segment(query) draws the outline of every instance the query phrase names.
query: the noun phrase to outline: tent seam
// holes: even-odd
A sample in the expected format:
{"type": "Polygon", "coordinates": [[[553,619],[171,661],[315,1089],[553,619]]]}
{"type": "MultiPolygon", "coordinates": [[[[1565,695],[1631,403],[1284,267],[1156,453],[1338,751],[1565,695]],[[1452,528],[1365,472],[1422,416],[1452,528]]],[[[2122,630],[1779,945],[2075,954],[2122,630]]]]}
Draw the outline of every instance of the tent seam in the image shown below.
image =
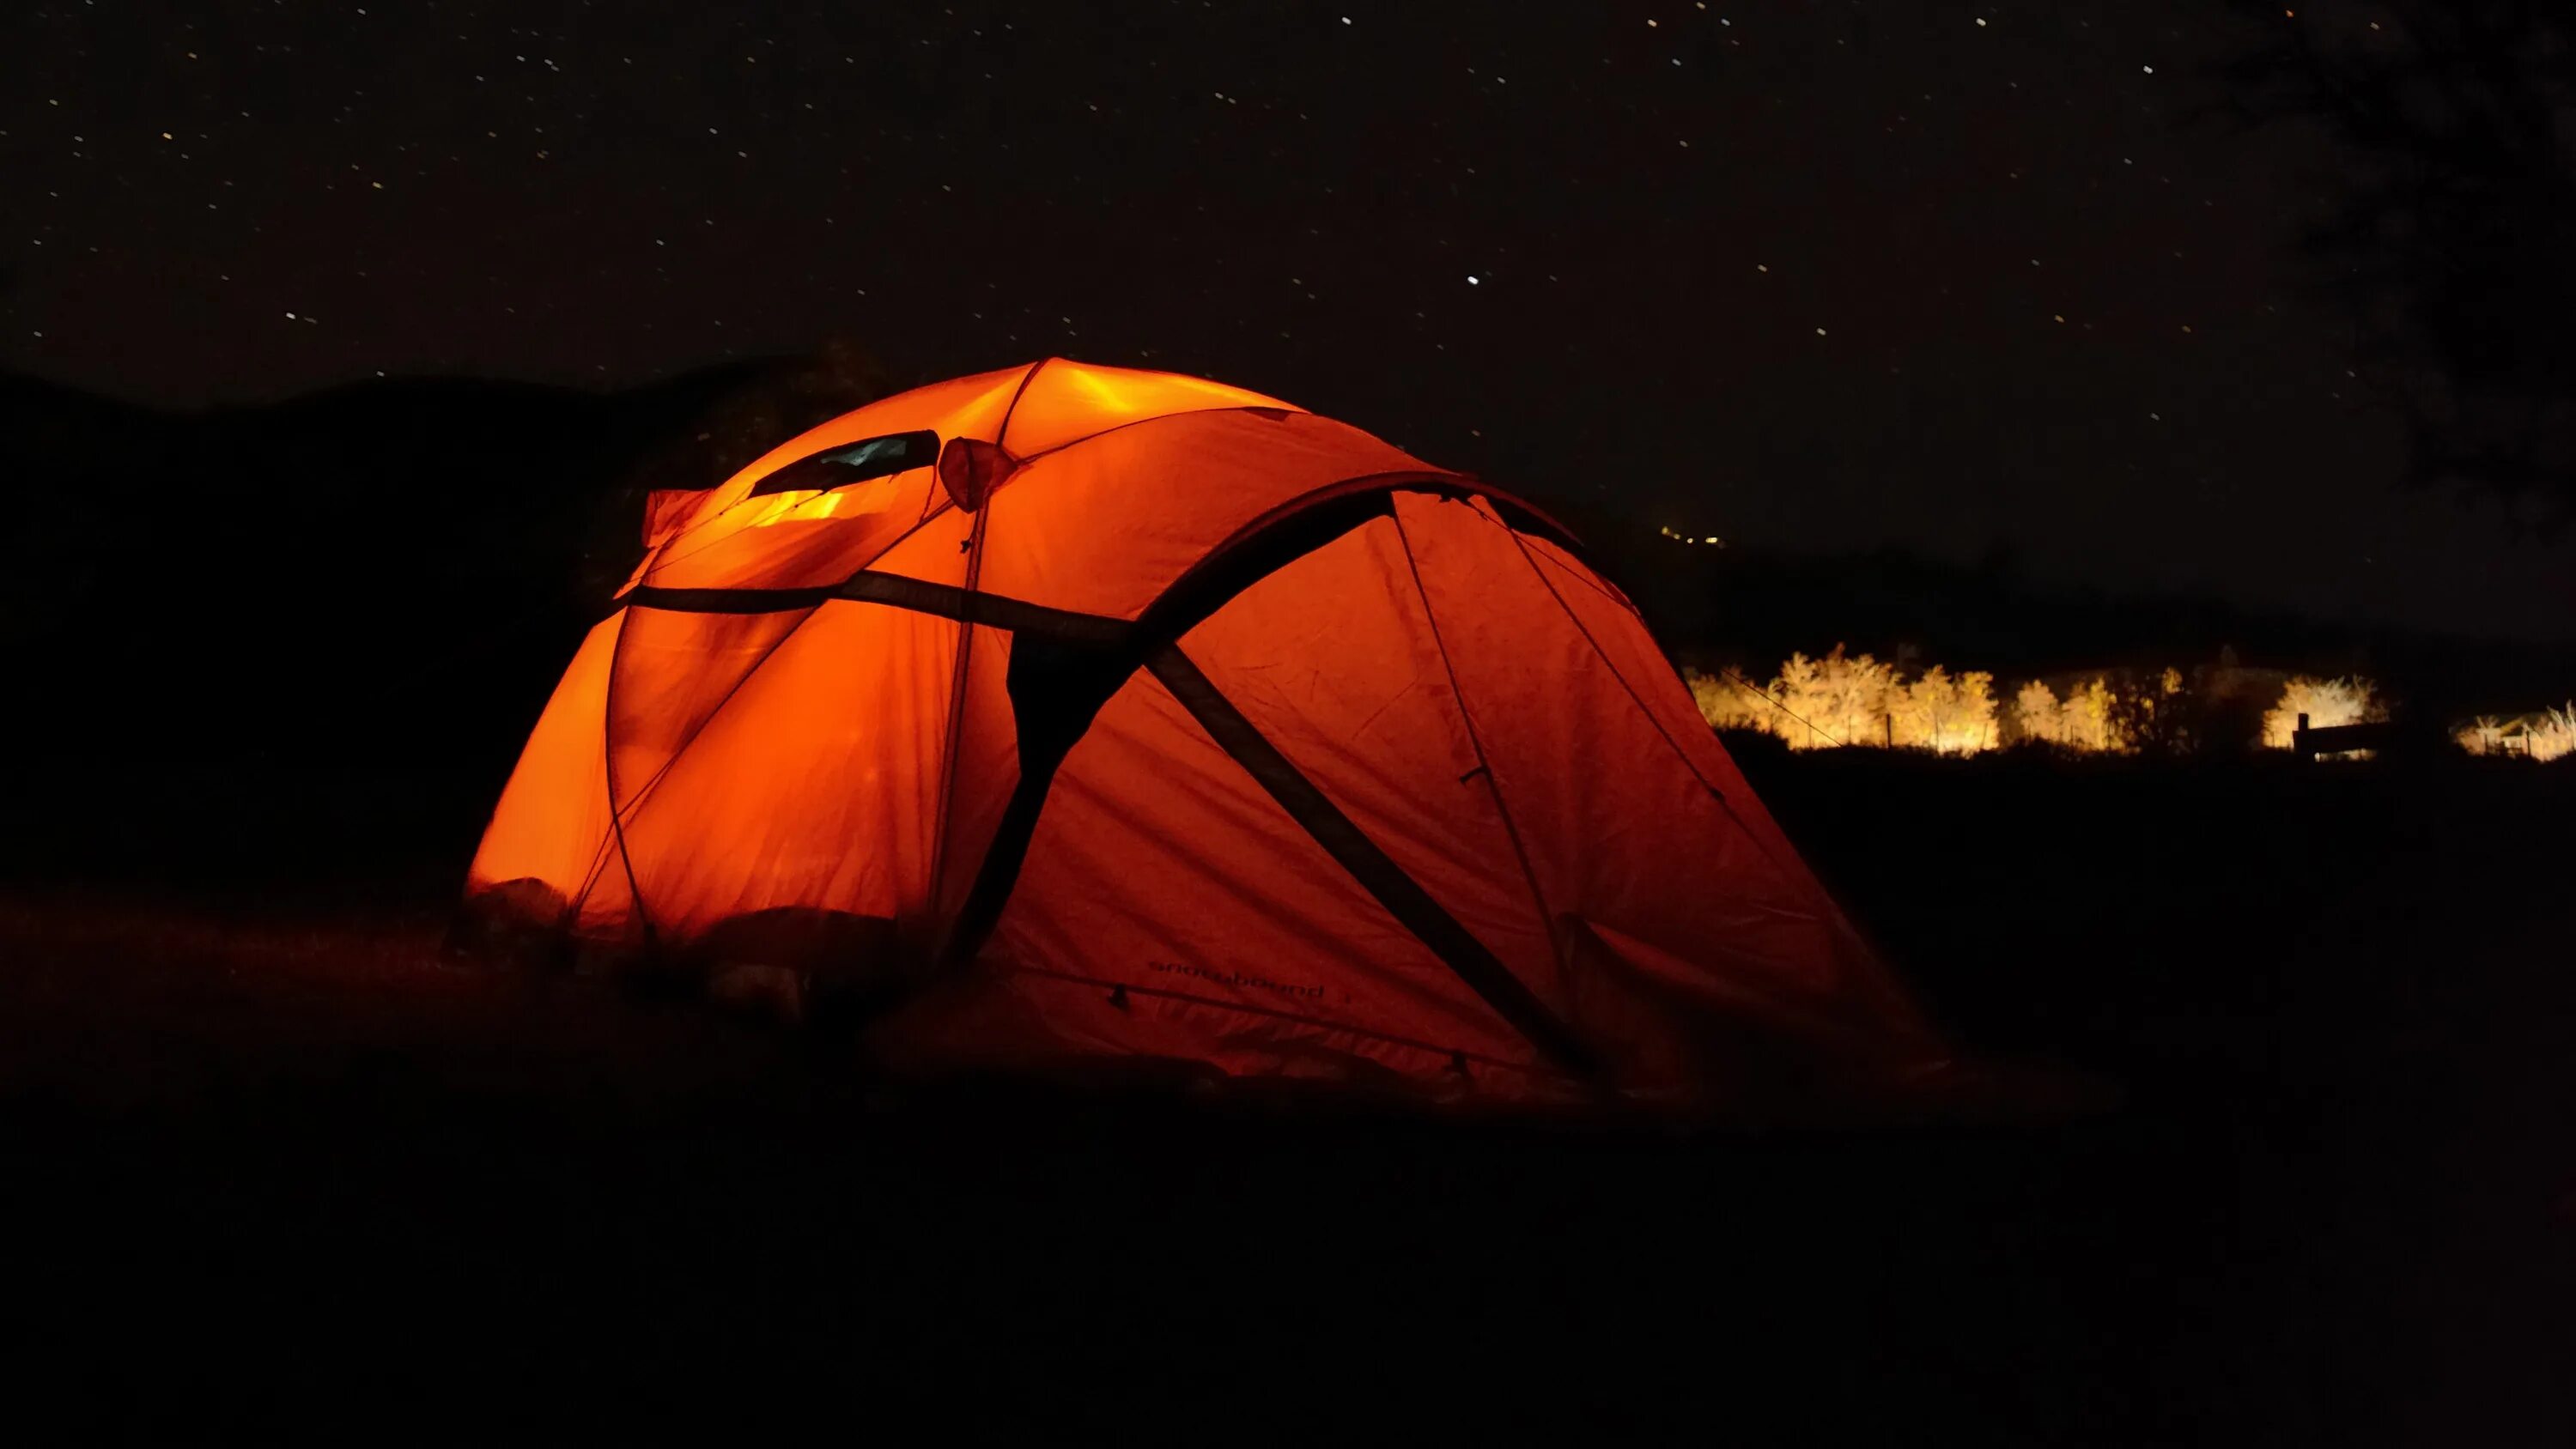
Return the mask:
{"type": "MultiPolygon", "coordinates": [[[[733,684],[646,781],[639,785],[629,808],[617,802],[612,749],[608,766],[612,834],[625,867],[639,918],[645,922],[648,938],[653,934],[623,837],[626,817],[638,818],[657,785],[678,765],[703,734],[741,690],[829,599],[807,606],[805,615],[773,641],[733,684]]],[[[616,655],[612,654],[608,696],[609,708],[603,711],[603,741],[612,729],[616,655]]],[[[606,861],[597,861],[579,899],[585,901],[606,861]]],[[[619,638],[620,651],[624,642],[624,627],[621,623],[619,638]]]]}
{"type": "MultiPolygon", "coordinates": [[[[875,554],[859,565],[862,570],[914,535],[945,508],[932,506],[935,501],[945,497],[937,482],[935,466],[927,469],[905,471],[924,471],[931,474],[924,487],[924,510],[913,525],[908,526],[875,554]]],[[[737,532],[706,540],[702,546],[680,556],[668,558],[648,557],[645,569],[636,579],[631,590],[654,586],[653,576],[668,567],[702,556],[737,536],[737,532]]],[[[663,554],[689,536],[684,534],[667,541],[656,552],[663,554]]],[[[748,496],[710,516],[707,523],[750,500],[748,496]]],[[[900,478],[900,474],[886,476],[900,478]]]]}
{"type": "Polygon", "coordinates": [[[1694,778],[1718,802],[1721,808],[1776,871],[1793,880],[1798,873],[1777,858],[1758,832],[1745,824],[1725,792],[1709,780],[1666,728],[1590,630],[1568,604],[1517,531],[1504,524],[1504,530],[1535,577],[1645,718],[1694,778]]]}
{"type": "Polygon", "coordinates": [[[1007,430],[1019,402],[1025,394],[1036,375],[1050,362],[1057,359],[1050,356],[1041,358],[1028,366],[1005,409],[1003,416],[996,428],[994,446],[1007,454],[1007,430]]]}
{"type": "Polygon", "coordinates": [[[1145,667],[1233,760],[1403,928],[1416,937],[1506,1024],[1539,1050],[1583,1074],[1598,1065],[1589,1048],[1464,923],[1460,922],[1283,755],[1174,642],[1153,650],[1145,667]]]}
{"type": "Polygon", "coordinates": [[[1284,415],[1317,416],[1306,409],[1277,404],[1222,404],[1208,407],[1183,409],[1130,419],[1090,433],[1081,435],[1016,458],[1023,466],[1114,434],[1138,427],[1180,418],[1204,416],[1215,413],[1278,411],[1284,415]]]}
{"type": "Polygon", "coordinates": [[[655,935],[647,906],[642,897],[627,846],[618,795],[614,753],[615,705],[619,669],[627,639],[627,624],[632,622],[631,610],[622,618],[612,651],[603,692],[602,757],[611,813],[611,832],[629,888],[634,913],[648,944],[654,941],[655,935]]]}
{"type": "MultiPolygon", "coordinates": [[[[961,611],[958,621],[958,644],[952,672],[949,718],[943,746],[938,820],[928,885],[934,917],[943,891],[945,863],[948,855],[957,775],[957,759],[976,628],[970,601],[961,611]]],[[[976,598],[986,538],[988,511],[976,509],[970,529],[970,550],[964,588],[965,600],[976,598]]]]}
{"type": "Polygon", "coordinates": [[[1468,707],[1410,545],[1409,534],[1399,514],[1390,514],[1419,600],[1480,773],[1501,820],[1528,889],[1541,929],[1548,939],[1562,982],[1571,985],[1570,956],[1559,940],[1552,913],[1510,809],[1503,796],[1468,707]]]}
{"type": "MultiPolygon", "coordinates": [[[[1129,665],[1102,693],[1103,702],[1145,668],[1149,649],[1137,643],[1168,635],[1169,642],[1281,567],[1365,524],[1357,521],[1240,582],[1190,617],[1175,622],[1176,598],[1195,606],[1189,591],[1201,588],[1222,560],[1238,557],[1258,540],[1312,514],[1375,492],[1384,506],[1378,511],[1393,516],[1392,497],[1397,491],[1454,491],[1481,496],[1495,491],[1464,475],[1433,470],[1405,470],[1355,475],[1312,490],[1264,512],[1194,558],[1130,621],[1107,616],[1073,615],[1119,625],[1130,631],[1122,638],[1105,641],[1129,665]]],[[[960,962],[970,957],[997,923],[1015,888],[1020,862],[1010,864],[1008,877],[992,877],[997,861],[1016,850],[1024,854],[1063,758],[1058,758],[1040,779],[1023,773],[956,918],[949,925],[941,959],[960,962]],[[1036,801],[1024,811],[1022,798],[1035,780],[1036,801]]],[[[1066,746],[1066,759],[1083,738],[1079,733],[1066,746]]],[[[1013,600],[1032,609],[1048,607],[1013,600]]]]}
{"type": "Polygon", "coordinates": [[[1000,974],[1027,975],[1075,984],[1123,990],[1129,993],[1154,996],[1238,1013],[1282,1020],[1330,1031],[1343,1032],[1418,1050],[1540,1076],[1551,1076],[1574,1082],[1581,1079],[1546,1061],[1518,1062],[1481,1052],[1443,1046],[1362,1026],[1141,984],[1012,963],[986,962],[981,968],[1000,974]]]}
{"type": "MultiPolygon", "coordinates": [[[[1793,854],[1785,863],[1757,831],[1746,825],[1725,793],[1706,780],[1589,630],[1566,602],[1517,530],[1501,525],[1541,583],[1609,671],[1694,776],[1716,798],[1726,815],[1783,878],[1794,883],[1803,877],[1815,891],[1823,908],[1813,919],[1830,931],[1838,927],[1860,943],[1865,960],[1861,968],[1873,987],[1917,1024],[1928,1024],[1930,1017],[1909,987],[1883,966],[1878,952],[1810,868],[1793,854]]],[[[1646,629],[1642,613],[1631,607],[1628,612],[1646,629]]]]}

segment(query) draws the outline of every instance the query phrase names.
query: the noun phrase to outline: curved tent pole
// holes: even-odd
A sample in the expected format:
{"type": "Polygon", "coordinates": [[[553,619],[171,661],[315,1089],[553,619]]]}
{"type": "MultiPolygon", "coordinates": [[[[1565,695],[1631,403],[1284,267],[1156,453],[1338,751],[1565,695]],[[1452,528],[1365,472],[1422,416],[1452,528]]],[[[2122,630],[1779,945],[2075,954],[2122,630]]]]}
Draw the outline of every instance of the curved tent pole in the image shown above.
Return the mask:
{"type": "MultiPolygon", "coordinates": [[[[1492,499],[1523,512],[1545,534],[1573,540],[1543,514],[1464,474],[1412,471],[1352,478],[1273,510],[1243,527],[1185,571],[1132,621],[1059,609],[981,592],[970,582],[965,588],[861,570],[840,586],[781,589],[635,589],[625,602],[643,607],[711,612],[768,612],[814,607],[832,598],[862,599],[956,619],[969,634],[979,622],[1014,633],[1007,679],[1021,753],[1020,777],[938,954],[941,967],[960,967],[980,949],[1008,902],[1058,769],[1108,700],[1140,671],[1153,675],[1335,861],[1544,1056],[1583,1077],[1597,1073],[1596,1056],[1508,968],[1373,842],[1234,708],[1178,647],[1181,637],[1262,579],[1382,517],[1393,521],[1395,492],[1492,499]]],[[[954,755],[957,702],[953,700],[949,754],[954,755]]]]}

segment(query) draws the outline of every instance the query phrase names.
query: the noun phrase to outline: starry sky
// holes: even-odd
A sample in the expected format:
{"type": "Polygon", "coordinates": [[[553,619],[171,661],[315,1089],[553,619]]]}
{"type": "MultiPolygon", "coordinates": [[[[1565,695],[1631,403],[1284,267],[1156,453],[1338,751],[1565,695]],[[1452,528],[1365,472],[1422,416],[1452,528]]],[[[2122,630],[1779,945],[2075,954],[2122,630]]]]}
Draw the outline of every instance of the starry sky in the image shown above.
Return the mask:
{"type": "MultiPolygon", "coordinates": [[[[2576,638],[2576,541],[2532,536],[2498,505],[2400,486],[2403,427],[2353,372],[2352,329],[2299,244],[2346,164],[2321,130],[2229,121],[2220,73],[2263,21],[2206,7],[2097,3],[1282,4],[1224,0],[929,5],[37,0],[0,16],[0,367],[158,405],[252,402],[382,374],[471,374],[608,388],[841,336],[922,380],[1054,354],[1215,375],[1347,419],[1434,461],[1744,547],[1908,550],[1960,563],[2005,553],[2038,577],[2435,629],[2576,638]]],[[[2323,6],[2298,23],[2366,25],[2367,7],[2323,6]]]]}

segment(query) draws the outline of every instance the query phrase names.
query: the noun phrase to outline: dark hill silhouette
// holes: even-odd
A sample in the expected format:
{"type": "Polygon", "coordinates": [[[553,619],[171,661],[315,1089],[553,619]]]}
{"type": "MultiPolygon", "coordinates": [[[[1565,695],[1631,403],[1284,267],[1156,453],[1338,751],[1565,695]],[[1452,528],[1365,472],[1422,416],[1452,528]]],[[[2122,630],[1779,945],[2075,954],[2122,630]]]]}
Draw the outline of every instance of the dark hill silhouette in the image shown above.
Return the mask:
{"type": "Polygon", "coordinates": [[[222,755],[257,747],[335,752],[370,739],[410,749],[451,731],[490,734],[496,710],[518,728],[631,553],[643,487],[704,479],[713,440],[689,431],[707,412],[779,367],[755,363],[701,372],[614,395],[462,378],[369,381],[268,406],[176,413],[139,408],[25,379],[0,379],[0,476],[9,480],[0,642],[29,682],[11,731],[56,748],[222,755]]]}
{"type": "MultiPolygon", "coordinates": [[[[8,733],[65,759],[433,756],[500,772],[574,645],[633,563],[645,489],[709,486],[784,437],[901,384],[845,344],[810,357],[745,361],[613,394],[461,377],[371,380],[269,405],[180,413],[143,408],[32,379],[0,377],[0,486],[6,487],[0,645],[26,682],[8,733]]],[[[2009,675],[2208,659],[2231,645],[2252,665],[2375,673],[2399,693],[2460,712],[2531,708],[2576,688],[2570,652],[2405,636],[2210,604],[2041,587],[2004,559],[1962,568],[1901,555],[1805,556],[1681,545],[1613,512],[1580,506],[1557,509],[1678,653],[1766,673],[1791,650],[1850,646],[2009,675]]]]}
{"type": "Polygon", "coordinates": [[[2229,649],[2245,664],[2327,675],[2371,674],[2424,712],[2444,716],[2531,710],[2576,692],[2576,648],[2503,639],[2473,639],[2252,609],[2210,599],[2130,594],[2039,582],[2011,554],[1995,553],[1973,565],[1949,564],[1897,551],[1832,555],[1711,547],[1680,542],[1598,510],[1569,509],[1557,515],[1586,539],[1603,570],[1628,590],[1673,653],[1767,677],[1792,650],[1818,654],[1839,642],[1889,659],[1909,650],[1924,664],[1988,670],[2007,680],[2084,669],[2156,668],[2214,662],[2229,649]]]}

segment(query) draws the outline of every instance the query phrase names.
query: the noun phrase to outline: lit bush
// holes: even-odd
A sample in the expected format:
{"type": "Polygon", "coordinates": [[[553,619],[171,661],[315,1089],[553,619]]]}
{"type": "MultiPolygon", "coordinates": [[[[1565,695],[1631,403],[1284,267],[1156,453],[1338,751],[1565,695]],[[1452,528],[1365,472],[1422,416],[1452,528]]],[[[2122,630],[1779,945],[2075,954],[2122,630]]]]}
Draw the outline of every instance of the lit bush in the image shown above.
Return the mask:
{"type": "Polygon", "coordinates": [[[1775,732],[1772,722],[1778,708],[1731,671],[1713,674],[1687,667],[1682,674],[1704,719],[1715,729],[1775,732]]]}
{"type": "Polygon", "coordinates": [[[2116,697],[2106,677],[2098,675],[2071,688],[2065,698],[2057,703],[2054,716],[2056,731],[2050,738],[2070,750],[2091,753],[2119,750],[2122,742],[2115,721],[2116,697]]]}
{"type": "Polygon", "coordinates": [[[1888,732],[1897,746],[1953,754],[1977,753],[1996,747],[1997,729],[1991,674],[1971,671],[1953,678],[1942,666],[1934,665],[1910,685],[1891,683],[1885,696],[1890,723],[1888,732]]]}
{"type": "Polygon", "coordinates": [[[1793,749],[1891,745],[1962,755],[1995,747],[1998,734],[1991,674],[1976,671],[1953,676],[1937,665],[1909,684],[1895,668],[1867,654],[1851,656],[1839,645],[1819,659],[1794,653],[1767,687],[1757,687],[1738,676],[1684,672],[1703,716],[1715,729],[1755,729],[1776,735],[1793,749]]]}
{"type": "Polygon", "coordinates": [[[2532,759],[2546,761],[2576,754],[2576,701],[2565,708],[2545,711],[2526,732],[2527,750],[2532,759]]]}
{"type": "Polygon", "coordinates": [[[2306,714],[2310,728],[2323,728],[2386,720],[2388,711],[2376,697],[2373,681],[2357,677],[2329,680],[2302,675],[2289,678],[2277,703],[2263,714],[2262,743],[2272,749],[2291,749],[2300,714],[2306,714]]]}
{"type": "MultiPolygon", "coordinates": [[[[1992,673],[1930,666],[1913,680],[1868,654],[1850,655],[1839,645],[1820,658],[1794,653],[1765,686],[1738,675],[1684,671],[1702,714],[1715,729],[1768,732],[1796,750],[1855,746],[1896,747],[1959,756],[1991,750],[2006,742],[2046,744],[2077,753],[2226,754],[2260,744],[2287,750],[2300,713],[2316,728],[2385,720],[2388,710],[2367,678],[2324,679],[2239,667],[2230,656],[2210,667],[2096,674],[2067,685],[2062,695],[2045,680],[2023,681],[2000,712],[1992,673]]],[[[2476,753],[2523,752],[2544,759],[2576,752],[2576,706],[2500,726],[2489,720],[2458,735],[2462,746],[2476,753]]]]}
{"type": "Polygon", "coordinates": [[[2454,742],[2472,755],[2528,758],[2537,761],[2550,761],[2576,754],[2576,702],[2564,708],[2505,718],[2482,717],[2453,731],[2454,742]]]}

